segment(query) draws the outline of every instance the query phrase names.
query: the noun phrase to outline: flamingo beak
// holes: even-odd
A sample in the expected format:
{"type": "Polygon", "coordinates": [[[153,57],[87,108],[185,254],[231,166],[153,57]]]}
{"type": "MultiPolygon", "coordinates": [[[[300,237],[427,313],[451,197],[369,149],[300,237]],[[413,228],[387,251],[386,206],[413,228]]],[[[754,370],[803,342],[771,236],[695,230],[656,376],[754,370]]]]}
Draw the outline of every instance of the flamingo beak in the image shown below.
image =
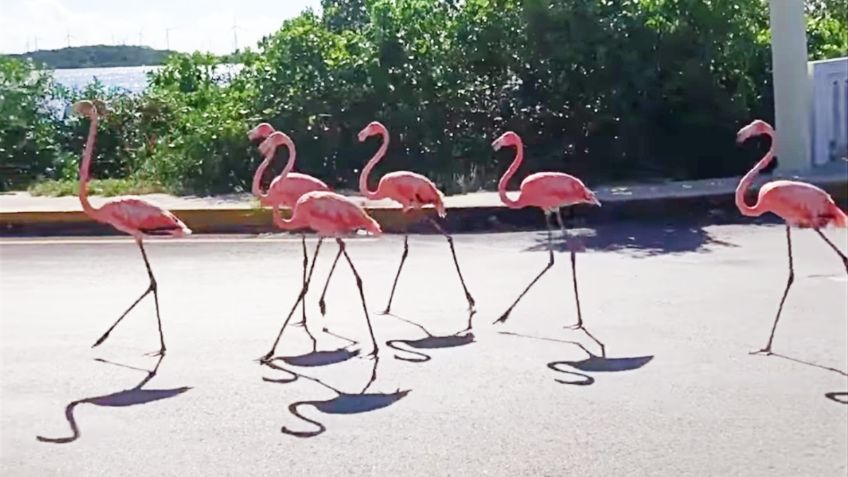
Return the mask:
{"type": "Polygon", "coordinates": [[[358,133],[358,138],[359,142],[364,142],[370,136],[368,127],[366,127],[358,133]]]}
{"type": "Polygon", "coordinates": [[[250,141],[254,141],[259,138],[259,134],[258,127],[257,127],[250,130],[247,135],[250,141]]]}
{"type": "Polygon", "coordinates": [[[588,203],[595,205],[599,207],[603,207],[601,203],[594,192],[590,192],[589,194],[589,198],[588,203]]]}
{"type": "Polygon", "coordinates": [[[492,146],[495,151],[499,151],[500,150],[502,146],[501,139],[499,138],[492,142],[492,146]]]}
{"type": "Polygon", "coordinates": [[[751,137],[757,133],[757,127],[755,123],[752,123],[739,130],[737,134],[736,139],[737,144],[741,144],[751,137]]]}
{"type": "Polygon", "coordinates": [[[269,154],[273,147],[273,146],[269,137],[263,141],[258,147],[259,152],[264,156],[266,156],[269,154]]]}

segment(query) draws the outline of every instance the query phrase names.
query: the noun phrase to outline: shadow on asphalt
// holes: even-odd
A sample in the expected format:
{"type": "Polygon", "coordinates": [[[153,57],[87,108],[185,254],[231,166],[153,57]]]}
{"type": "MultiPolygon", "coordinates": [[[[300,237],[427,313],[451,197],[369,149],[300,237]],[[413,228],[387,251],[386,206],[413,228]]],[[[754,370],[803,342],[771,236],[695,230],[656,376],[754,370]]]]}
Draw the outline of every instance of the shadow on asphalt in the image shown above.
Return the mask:
{"type": "Polygon", "coordinates": [[[601,373],[631,371],[641,368],[650,362],[654,357],[653,355],[611,358],[596,355],[590,351],[581,343],[574,341],[526,335],[510,332],[498,332],[501,334],[531,339],[564,343],[575,345],[587,354],[588,358],[578,361],[554,361],[547,363],[547,367],[559,373],[577,376],[579,380],[571,380],[555,379],[555,381],[564,384],[586,386],[595,383],[595,378],[586,373],[601,373]],[[567,367],[577,370],[561,369],[567,367]]]}
{"type": "MultiPolygon", "coordinates": [[[[569,233],[576,239],[581,246],[588,250],[633,252],[635,257],[648,257],[666,254],[693,252],[706,252],[705,247],[710,246],[736,247],[736,245],[716,239],[704,229],[708,224],[703,224],[676,222],[671,224],[651,223],[623,222],[618,224],[603,224],[588,228],[569,229],[569,233]]],[[[524,251],[548,251],[547,232],[540,232],[534,239],[534,244],[524,251]]],[[[554,230],[553,244],[555,252],[569,252],[568,243],[558,228],[554,230]]]]}
{"type": "Polygon", "coordinates": [[[105,395],[84,398],[70,402],[65,408],[65,416],[73,433],[70,437],[52,438],[37,436],[37,441],[52,443],[69,443],[78,439],[81,434],[74,415],[75,408],[80,404],[91,404],[96,406],[115,407],[123,407],[144,404],[177,396],[191,389],[191,387],[183,387],[167,389],[142,389],[142,387],[155,377],[165,355],[161,355],[152,370],[147,370],[99,359],[95,361],[146,372],[147,376],[132,388],[105,395]]]}
{"type": "MultiPolygon", "coordinates": [[[[777,357],[799,364],[820,369],[838,374],[845,377],[848,377],[848,372],[835,368],[808,361],[806,361],[777,353],[774,353],[769,356],[777,357]]],[[[824,394],[826,398],[837,403],[848,405],[848,392],[828,392],[824,394]]]]}
{"type": "Polygon", "coordinates": [[[837,403],[848,405],[848,392],[829,392],[825,394],[826,398],[831,400],[837,403]]]}
{"type": "Polygon", "coordinates": [[[346,393],[316,378],[307,376],[282,367],[274,362],[281,359],[274,360],[265,364],[270,368],[287,373],[293,377],[280,379],[268,378],[263,377],[263,381],[286,384],[302,378],[316,383],[334,392],[336,397],[326,400],[307,400],[295,401],[288,406],[289,412],[297,418],[316,428],[310,431],[296,431],[285,426],[281,427],[281,433],[302,438],[316,437],[326,431],[326,426],[317,420],[311,419],[303,415],[299,408],[303,406],[311,406],[325,414],[358,414],[370,412],[390,406],[406,396],[411,390],[402,390],[398,389],[392,393],[384,393],[368,392],[369,388],[373,385],[377,378],[377,369],[380,357],[374,356],[371,375],[362,390],[356,393],[346,393]]]}
{"type": "Polygon", "coordinates": [[[395,354],[394,357],[399,360],[416,363],[421,363],[431,360],[430,356],[424,353],[400,348],[399,345],[404,345],[411,348],[418,349],[434,349],[453,348],[467,345],[473,343],[475,339],[474,334],[468,330],[464,330],[453,334],[436,336],[431,334],[427,329],[420,324],[394,314],[386,314],[418,328],[424,332],[426,337],[415,340],[409,340],[397,339],[386,341],[386,345],[394,350],[411,354],[414,357],[406,357],[395,354]]]}

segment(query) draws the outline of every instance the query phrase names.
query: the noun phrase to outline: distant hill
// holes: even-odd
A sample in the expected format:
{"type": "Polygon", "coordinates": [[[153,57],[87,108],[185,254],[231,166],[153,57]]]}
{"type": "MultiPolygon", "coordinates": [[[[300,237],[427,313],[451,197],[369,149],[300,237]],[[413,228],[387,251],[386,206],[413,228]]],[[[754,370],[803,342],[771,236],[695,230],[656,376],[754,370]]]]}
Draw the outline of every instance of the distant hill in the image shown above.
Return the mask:
{"type": "Polygon", "coordinates": [[[93,45],[91,46],[71,47],[54,50],[39,50],[22,54],[9,55],[7,56],[23,59],[29,58],[38,64],[42,64],[50,68],[61,69],[99,67],[137,66],[148,65],[162,65],[168,56],[174,53],[173,51],[159,50],[144,46],[108,45],[93,45]]]}

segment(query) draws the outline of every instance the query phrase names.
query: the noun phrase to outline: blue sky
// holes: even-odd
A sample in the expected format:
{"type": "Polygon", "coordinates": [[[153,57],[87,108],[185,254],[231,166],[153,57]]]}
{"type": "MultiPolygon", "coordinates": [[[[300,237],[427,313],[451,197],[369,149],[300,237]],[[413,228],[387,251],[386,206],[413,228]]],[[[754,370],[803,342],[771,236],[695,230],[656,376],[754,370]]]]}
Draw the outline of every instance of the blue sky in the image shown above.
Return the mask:
{"type": "Polygon", "coordinates": [[[320,9],[320,0],[133,0],[0,0],[0,53],[16,53],[34,49],[36,42],[40,50],[67,47],[70,34],[70,45],[108,44],[142,44],[157,48],[166,48],[166,28],[171,49],[182,51],[200,50],[222,53],[230,52],[234,46],[233,24],[237,25],[237,42],[240,47],[252,46],[263,36],[277,29],[284,19],[293,17],[306,8],[320,9]]]}

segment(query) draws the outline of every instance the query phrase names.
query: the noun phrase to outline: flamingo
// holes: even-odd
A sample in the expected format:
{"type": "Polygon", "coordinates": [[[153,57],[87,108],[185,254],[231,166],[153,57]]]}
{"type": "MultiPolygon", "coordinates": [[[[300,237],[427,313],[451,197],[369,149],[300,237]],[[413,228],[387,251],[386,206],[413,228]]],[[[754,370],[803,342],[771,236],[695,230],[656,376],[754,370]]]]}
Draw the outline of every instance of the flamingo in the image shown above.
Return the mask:
{"type": "MultiPolygon", "coordinates": [[[[377,152],[369,161],[361,173],[359,180],[360,193],[368,199],[375,200],[389,198],[401,204],[405,213],[414,210],[420,210],[426,205],[434,206],[439,216],[443,218],[446,214],[442,193],[431,180],[424,176],[410,171],[397,171],[384,175],[379,182],[377,189],[373,191],[368,189],[368,176],[380,160],[385,156],[389,143],[389,133],[384,125],[376,121],[368,124],[358,135],[358,141],[363,142],[373,135],[380,135],[383,141],[377,152]]],[[[466,331],[472,328],[472,317],[475,313],[475,302],[467,287],[458,262],[452,237],[432,218],[426,217],[433,227],[447,239],[455,267],[468,304],[468,318],[466,331]]],[[[394,279],[389,299],[383,314],[389,314],[400,274],[408,254],[408,234],[404,232],[404,246],[399,266],[394,279]]]]}
{"type": "MultiPolygon", "coordinates": [[[[306,295],[315,266],[315,261],[323,241],[327,237],[334,237],[339,247],[339,255],[343,254],[354,275],[372,342],[373,350],[368,356],[375,357],[378,351],[378,346],[373,331],[365,300],[362,280],[346,250],[346,245],[341,235],[363,229],[376,235],[382,234],[379,224],[358,205],[350,199],[329,191],[313,191],[302,195],[293,206],[291,219],[283,219],[277,206],[273,207],[273,219],[276,226],[284,230],[291,230],[309,228],[318,233],[319,239],[314,252],[309,272],[296,301],[284,322],[271,350],[259,360],[267,364],[273,356],[284,331],[297,307],[306,295]]],[[[260,152],[267,156],[272,155],[274,150],[282,144],[293,151],[294,145],[290,137],[278,131],[273,133],[259,146],[260,152]]],[[[295,154],[291,153],[284,169],[277,180],[282,182],[294,166],[295,154]]]]}
{"type": "MultiPolygon", "coordinates": [[[[531,282],[495,323],[505,323],[514,308],[535,283],[554,265],[554,258],[550,217],[555,212],[561,231],[565,234],[564,224],[560,211],[560,207],[583,203],[599,206],[601,205],[594,192],[587,188],[580,179],[564,173],[554,172],[540,172],[529,175],[521,182],[519,198],[513,200],[507,195],[506,188],[508,183],[522,163],[524,155],[523,140],[514,132],[510,131],[505,133],[491,144],[496,151],[504,147],[515,146],[516,155],[512,163],[500,180],[498,186],[499,196],[503,204],[510,208],[517,209],[530,206],[542,209],[545,214],[549,256],[548,264],[531,282]]],[[[604,349],[603,345],[594,338],[585,328],[583,323],[577,284],[575,247],[571,246],[570,254],[574,291],[577,309],[578,321],[572,328],[582,330],[604,349]]]]}
{"type": "Polygon", "coordinates": [[[771,125],[761,120],[755,120],[737,132],[737,143],[742,143],[753,136],[766,135],[771,139],[771,146],[765,155],[741,180],[735,192],[735,202],[742,215],[754,217],[770,212],[782,218],[785,222],[788,256],[789,274],[766,347],[751,354],[772,354],[771,350],[776,328],[789,290],[794,280],[794,270],[791,239],[791,227],[812,228],[842,260],[848,273],[848,258],[824,234],[820,229],[829,225],[841,228],[848,227],[848,216],[835,203],[829,194],[820,188],[804,182],[781,180],[772,181],[765,184],[760,188],[757,203],[750,207],[745,201],[745,194],[759,172],[770,164],[774,158],[774,144],[775,132],[771,125]]]}
{"type": "Polygon", "coordinates": [[[183,237],[191,234],[191,230],[179,219],[168,211],[138,198],[121,198],[107,202],[99,208],[93,207],[88,198],[88,184],[99,114],[106,112],[105,104],[97,100],[92,101],[84,100],[74,104],[73,109],[77,114],[88,116],[91,122],[80,169],[79,198],[84,212],[95,221],[108,224],[120,231],[133,236],[141,252],[149,279],[149,287],[126,310],[110,328],[91,347],[96,347],[105,341],[114,329],[140,301],[152,292],[154,298],[160,341],[160,350],[153,355],[163,355],[166,351],[159,308],[158,287],[147,257],[143,244],[144,236],[160,236],[183,237]]]}
{"type": "MultiPolygon", "coordinates": [[[[273,148],[270,154],[266,156],[255,172],[252,183],[252,194],[259,199],[262,205],[292,208],[300,197],[307,192],[318,191],[330,191],[329,187],[319,179],[306,174],[291,172],[283,180],[279,176],[273,180],[265,194],[261,189],[261,179],[274,157],[273,148]]],[[[264,140],[276,130],[269,123],[261,123],[248,132],[248,139],[252,141],[264,140]]],[[[301,233],[301,239],[303,255],[302,268],[302,281],[306,280],[308,260],[305,234],[301,233]]],[[[316,341],[306,325],[306,300],[302,301],[302,322],[293,325],[303,325],[313,344],[313,350],[316,346],[316,341]]],[[[297,154],[293,144],[289,151],[293,155],[297,154]]]]}

